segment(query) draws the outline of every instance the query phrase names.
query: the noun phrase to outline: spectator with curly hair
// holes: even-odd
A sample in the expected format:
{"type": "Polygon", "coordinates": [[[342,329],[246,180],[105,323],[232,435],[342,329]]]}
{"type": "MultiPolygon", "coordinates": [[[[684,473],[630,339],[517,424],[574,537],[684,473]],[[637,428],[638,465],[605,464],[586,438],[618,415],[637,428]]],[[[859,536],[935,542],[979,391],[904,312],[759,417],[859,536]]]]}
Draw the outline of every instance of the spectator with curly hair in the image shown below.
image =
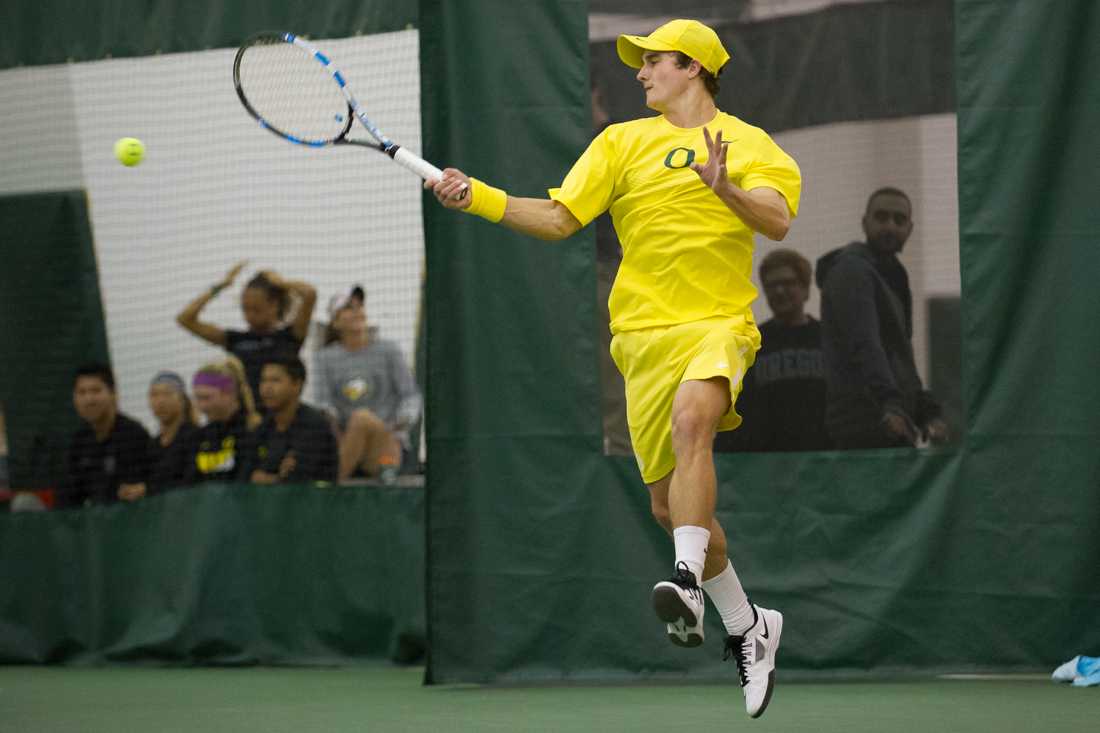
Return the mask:
{"type": "Polygon", "coordinates": [[[240,303],[242,314],[248,326],[247,330],[226,329],[200,320],[201,311],[223,290],[230,287],[246,263],[242,261],[236,264],[221,281],[199,295],[178,314],[177,322],[184,328],[205,341],[225,349],[243,363],[252,394],[258,394],[261,368],[268,359],[285,355],[297,355],[307,335],[317,295],[313,286],[301,281],[287,280],[270,270],[262,271],[249,281],[242,292],[240,303]]]}

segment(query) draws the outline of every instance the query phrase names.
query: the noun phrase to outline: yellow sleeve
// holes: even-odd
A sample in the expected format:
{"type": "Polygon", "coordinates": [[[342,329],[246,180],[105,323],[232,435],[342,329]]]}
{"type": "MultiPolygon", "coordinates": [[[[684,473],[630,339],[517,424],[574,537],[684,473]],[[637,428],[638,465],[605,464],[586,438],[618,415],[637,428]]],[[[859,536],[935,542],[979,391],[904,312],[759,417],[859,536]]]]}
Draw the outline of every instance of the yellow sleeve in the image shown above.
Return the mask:
{"type": "Polygon", "coordinates": [[[559,188],[548,189],[550,198],[565,205],[582,226],[586,226],[609,207],[613,197],[615,178],[614,165],[615,161],[611,143],[608,138],[608,129],[595,138],[586,150],[573,166],[559,188]]]}
{"type": "Polygon", "coordinates": [[[746,191],[759,187],[769,187],[778,191],[785,199],[792,216],[797,216],[801,191],[801,174],[797,163],[766,134],[763,134],[752,164],[742,178],[739,186],[746,191]]]}

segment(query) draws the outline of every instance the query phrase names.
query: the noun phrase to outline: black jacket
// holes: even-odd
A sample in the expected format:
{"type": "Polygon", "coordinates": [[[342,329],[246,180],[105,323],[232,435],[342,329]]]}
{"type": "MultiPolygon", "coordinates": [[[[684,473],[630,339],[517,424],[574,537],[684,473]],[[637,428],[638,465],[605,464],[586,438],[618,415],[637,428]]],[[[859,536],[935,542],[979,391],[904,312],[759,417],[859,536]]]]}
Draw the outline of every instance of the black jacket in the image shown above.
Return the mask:
{"type": "Polygon", "coordinates": [[[283,458],[293,454],[295,462],[294,470],[282,480],[288,482],[337,481],[339,451],[332,424],[322,412],[301,402],[291,423],[285,431],[278,430],[273,415],[269,414],[254,433],[241,478],[247,481],[255,469],[278,475],[283,458]]]}
{"type": "Polygon", "coordinates": [[[148,482],[150,470],[148,451],[150,438],[143,425],[119,412],[111,431],[103,441],[98,441],[91,425],[85,423],[72,435],[67,460],[67,477],[58,496],[58,507],[71,507],[94,503],[107,504],[118,502],[118,490],[122,484],[148,482]]]}
{"type": "Polygon", "coordinates": [[[826,424],[832,434],[871,430],[880,425],[884,414],[889,410],[903,412],[919,426],[940,415],[940,406],[922,386],[912,350],[912,299],[905,270],[896,257],[879,255],[864,242],[853,242],[845,247],[829,252],[818,260],[815,278],[821,291],[822,339],[826,370],[826,424]]]}
{"type": "Polygon", "coordinates": [[[158,493],[168,489],[179,487],[186,482],[194,460],[194,439],[199,429],[188,422],[180,425],[172,443],[167,446],[161,446],[159,435],[151,439],[149,449],[150,465],[149,494],[158,493]]]}
{"type": "Polygon", "coordinates": [[[206,481],[247,481],[244,464],[246,456],[250,454],[252,433],[249,429],[245,412],[239,409],[227,422],[211,421],[193,433],[189,441],[188,460],[183,483],[191,485],[206,481]]]}

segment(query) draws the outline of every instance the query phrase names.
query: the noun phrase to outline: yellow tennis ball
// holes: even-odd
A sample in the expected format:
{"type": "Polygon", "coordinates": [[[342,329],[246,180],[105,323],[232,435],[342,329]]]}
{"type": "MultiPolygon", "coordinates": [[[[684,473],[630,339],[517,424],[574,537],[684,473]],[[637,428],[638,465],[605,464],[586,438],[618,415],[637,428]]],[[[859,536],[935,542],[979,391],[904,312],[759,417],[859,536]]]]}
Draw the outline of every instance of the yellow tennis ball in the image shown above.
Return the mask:
{"type": "Polygon", "coordinates": [[[144,145],[139,139],[130,137],[124,137],[115,142],[114,149],[115,156],[124,166],[131,167],[137,165],[143,160],[145,149],[144,145]]]}

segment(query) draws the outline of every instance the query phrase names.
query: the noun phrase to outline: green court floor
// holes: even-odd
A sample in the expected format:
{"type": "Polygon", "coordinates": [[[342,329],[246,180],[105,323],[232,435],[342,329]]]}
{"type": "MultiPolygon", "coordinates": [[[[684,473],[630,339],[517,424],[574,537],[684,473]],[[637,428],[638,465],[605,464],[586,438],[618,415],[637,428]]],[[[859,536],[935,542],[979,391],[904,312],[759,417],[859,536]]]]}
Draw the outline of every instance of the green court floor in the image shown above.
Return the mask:
{"type": "Polygon", "coordinates": [[[745,717],[739,689],[731,685],[673,685],[497,687],[422,687],[422,669],[373,666],[341,668],[261,668],[215,669],[0,667],[0,733],[117,733],[232,732],[299,733],[357,731],[543,731],[612,733],[618,731],[782,731],[786,733],[879,733],[936,732],[1080,733],[1100,726],[1100,689],[1074,689],[1038,679],[944,680],[893,682],[782,682],[766,715],[756,722],[745,717]]]}

